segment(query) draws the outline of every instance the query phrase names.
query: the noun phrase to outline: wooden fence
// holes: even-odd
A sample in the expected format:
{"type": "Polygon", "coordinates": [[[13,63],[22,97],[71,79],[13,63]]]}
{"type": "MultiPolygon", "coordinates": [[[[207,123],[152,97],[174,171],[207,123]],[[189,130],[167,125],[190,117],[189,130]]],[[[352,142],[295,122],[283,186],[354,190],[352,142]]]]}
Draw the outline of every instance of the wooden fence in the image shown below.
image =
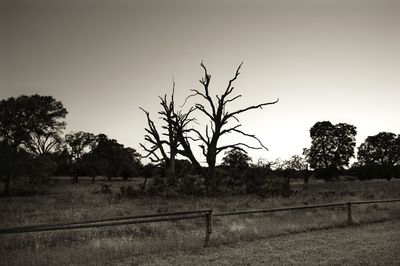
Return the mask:
{"type": "Polygon", "coordinates": [[[21,233],[42,232],[46,231],[65,230],[106,227],[113,226],[147,223],[193,219],[203,218],[205,221],[205,247],[210,245],[213,221],[213,217],[218,217],[240,215],[256,214],[277,212],[295,210],[299,210],[334,207],[343,206],[347,206],[347,222],[350,226],[353,222],[352,213],[352,205],[371,204],[396,202],[400,202],[400,199],[388,199],[386,200],[377,200],[363,201],[343,202],[326,204],[297,206],[279,208],[250,210],[229,212],[213,213],[212,209],[176,212],[172,213],[163,213],[142,215],[118,217],[103,219],[78,221],[73,222],[46,224],[41,224],[15,227],[11,228],[0,229],[0,235],[21,233]]]}

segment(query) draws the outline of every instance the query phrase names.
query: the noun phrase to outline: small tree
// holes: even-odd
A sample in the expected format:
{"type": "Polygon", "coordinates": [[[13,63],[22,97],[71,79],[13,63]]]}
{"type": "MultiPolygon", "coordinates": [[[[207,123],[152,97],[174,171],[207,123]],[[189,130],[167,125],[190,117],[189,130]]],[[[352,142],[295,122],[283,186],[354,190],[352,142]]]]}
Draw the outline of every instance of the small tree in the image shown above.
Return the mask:
{"type": "Polygon", "coordinates": [[[298,172],[303,176],[304,180],[304,185],[307,185],[308,183],[309,175],[310,177],[309,165],[305,159],[305,158],[299,155],[293,155],[289,160],[285,161],[285,168],[294,170],[298,172]]]}
{"type": "Polygon", "coordinates": [[[248,162],[251,161],[251,157],[248,156],[247,153],[240,150],[235,149],[231,149],[231,150],[225,152],[225,156],[222,160],[222,165],[225,166],[242,170],[250,166],[248,162]]]}
{"type": "Polygon", "coordinates": [[[84,154],[88,153],[89,151],[95,147],[97,139],[95,135],[91,133],[79,131],[74,133],[68,134],[65,137],[65,144],[66,144],[65,148],[70,156],[70,163],[73,169],[73,182],[78,184],[78,170],[82,163],[82,159],[84,154]]]}

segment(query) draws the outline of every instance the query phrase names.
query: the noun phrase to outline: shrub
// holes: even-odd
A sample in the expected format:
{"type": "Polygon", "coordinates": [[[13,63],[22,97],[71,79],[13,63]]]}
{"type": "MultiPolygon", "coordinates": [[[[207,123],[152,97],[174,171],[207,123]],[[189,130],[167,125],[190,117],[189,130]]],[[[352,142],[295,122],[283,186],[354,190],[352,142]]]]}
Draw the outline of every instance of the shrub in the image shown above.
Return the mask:
{"type": "Polygon", "coordinates": [[[177,179],[177,191],[184,194],[191,195],[197,195],[195,196],[205,195],[206,191],[205,179],[201,176],[199,175],[187,175],[182,178],[177,179]]]}
{"type": "Polygon", "coordinates": [[[278,195],[286,197],[290,196],[291,194],[290,184],[286,178],[279,176],[273,175],[266,179],[266,183],[261,187],[257,193],[259,196],[263,197],[272,196],[276,196],[278,195]]]}
{"type": "Polygon", "coordinates": [[[130,185],[124,185],[120,187],[120,192],[121,196],[124,196],[130,198],[137,198],[142,195],[141,191],[138,189],[130,185]]]}

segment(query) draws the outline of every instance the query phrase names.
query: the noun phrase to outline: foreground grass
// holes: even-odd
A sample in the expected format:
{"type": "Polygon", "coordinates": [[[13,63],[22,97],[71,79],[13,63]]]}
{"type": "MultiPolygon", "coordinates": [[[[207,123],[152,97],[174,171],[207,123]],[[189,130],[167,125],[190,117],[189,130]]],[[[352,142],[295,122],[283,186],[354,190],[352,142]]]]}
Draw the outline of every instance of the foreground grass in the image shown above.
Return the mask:
{"type": "Polygon", "coordinates": [[[400,220],[341,228],[281,236],[257,241],[237,243],[233,245],[212,247],[193,252],[167,253],[156,254],[149,256],[130,257],[122,261],[119,265],[240,265],[397,265],[400,261],[400,220]]]}
{"type": "MultiPolygon", "coordinates": [[[[400,180],[394,180],[390,182],[384,181],[321,183],[311,184],[306,190],[300,185],[293,185],[299,193],[289,198],[262,198],[252,195],[240,195],[224,197],[186,197],[166,200],[155,197],[146,197],[135,199],[124,198],[117,201],[112,195],[92,194],[94,186],[86,182],[81,182],[78,186],[61,182],[50,188],[50,194],[42,196],[6,198],[0,199],[0,228],[30,224],[104,218],[127,215],[211,208],[216,212],[264,208],[368,199],[400,198],[400,180]]],[[[125,258],[133,255],[145,257],[152,253],[175,252],[189,252],[200,249],[203,245],[204,235],[204,220],[198,220],[158,223],[93,229],[8,235],[0,237],[0,260],[6,265],[46,265],[61,264],[65,265],[76,264],[107,265],[125,262],[125,258]]],[[[253,241],[290,233],[295,233],[343,226],[346,222],[346,209],[341,207],[325,209],[312,209],[304,211],[290,211],[270,214],[224,217],[216,217],[213,222],[214,228],[212,239],[213,245],[230,244],[240,241],[253,241]]],[[[400,218],[400,207],[398,203],[353,206],[353,218],[356,224],[364,224],[369,222],[390,220],[400,218]]],[[[112,185],[115,192],[120,186],[129,183],[116,182],[112,185]]]]}

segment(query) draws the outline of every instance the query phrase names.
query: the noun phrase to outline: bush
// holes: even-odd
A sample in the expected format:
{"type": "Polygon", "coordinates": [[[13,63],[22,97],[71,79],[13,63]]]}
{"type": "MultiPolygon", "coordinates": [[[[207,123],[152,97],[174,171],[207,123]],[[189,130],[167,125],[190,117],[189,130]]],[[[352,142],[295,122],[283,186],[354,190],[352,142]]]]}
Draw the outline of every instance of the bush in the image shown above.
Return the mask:
{"type": "Polygon", "coordinates": [[[357,176],[360,180],[381,179],[385,179],[389,180],[394,177],[395,178],[399,178],[400,177],[400,173],[399,169],[400,169],[398,166],[390,167],[392,166],[383,166],[374,164],[372,165],[366,165],[353,167],[349,170],[349,174],[353,176],[357,176]]]}
{"type": "Polygon", "coordinates": [[[50,180],[46,179],[46,182],[38,182],[38,180],[39,179],[26,176],[24,177],[19,177],[14,180],[12,188],[12,194],[16,195],[17,196],[25,196],[44,195],[49,194],[49,188],[48,190],[49,181],[50,180]]]}
{"type": "Polygon", "coordinates": [[[183,194],[201,196],[201,195],[205,195],[206,191],[205,179],[202,176],[198,175],[186,175],[186,176],[177,180],[177,191],[183,194]]]}
{"type": "Polygon", "coordinates": [[[266,179],[267,180],[265,184],[261,187],[257,193],[258,195],[262,197],[273,196],[282,196],[287,197],[291,195],[291,193],[290,184],[286,178],[279,176],[273,175],[266,179]]]}
{"type": "Polygon", "coordinates": [[[316,178],[322,179],[326,181],[331,181],[335,179],[339,176],[340,172],[340,170],[335,167],[329,167],[327,168],[315,169],[314,173],[316,178]]]}
{"type": "Polygon", "coordinates": [[[124,185],[120,187],[120,192],[121,196],[124,196],[130,198],[137,198],[141,196],[142,194],[142,193],[139,189],[132,187],[134,186],[128,185],[124,185]]]}
{"type": "Polygon", "coordinates": [[[245,182],[246,192],[249,193],[258,193],[262,187],[266,184],[267,180],[267,176],[271,171],[272,170],[265,168],[257,167],[255,168],[249,168],[242,174],[245,178],[245,182]]]}

